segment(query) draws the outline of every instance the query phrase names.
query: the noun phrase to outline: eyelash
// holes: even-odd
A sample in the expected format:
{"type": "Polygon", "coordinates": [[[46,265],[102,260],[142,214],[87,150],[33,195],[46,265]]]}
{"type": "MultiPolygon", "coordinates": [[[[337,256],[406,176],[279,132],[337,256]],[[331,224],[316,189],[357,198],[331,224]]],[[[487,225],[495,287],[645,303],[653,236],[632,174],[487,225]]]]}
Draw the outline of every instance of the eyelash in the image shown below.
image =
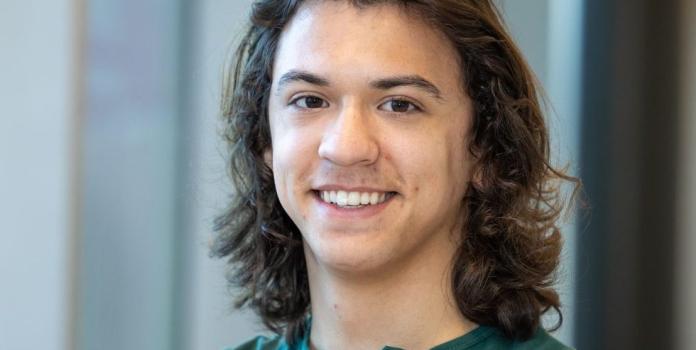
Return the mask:
{"type": "MultiPolygon", "coordinates": [[[[323,108],[328,107],[328,104],[325,99],[314,95],[303,95],[295,98],[290,101],[288,105],[291,105],[303,110],[309,110],[323,108]],[[304,106],[299,106],[298,103],[304,99],[305,100],[308,98],[315,98],[321,101],[322,107],[306,107],[306,101],[304,106]]],[[[393,111],[386,110],[386,112],[396,114],[408,114],[418,112],[422,112],[423,110],[419,105],[413,102],[406,98],[400,96],[391,98],[381,103],[378,107],[378,109],[383,110],[381,107],[387,103],[402,102],[407,103],[408,107],[406,111],[402,112],[393,111]]]]}
{"type": "Polygon", "coordinates": [[[419,105],[406,98],[402,97],[394,97],[387,100],[380,104],[378,108],[388,103],[400,102],[404,102],[408,104],[407,110],[405,112],[387,111],[385,112],[396,114],[409,114],[418,112],[422,112],[423,110],[419,105]]]}
{"type": "MultiPolygon", "coordinates": [[[[325,99],[322,98],[317,96],[311,95],[303,95],[295,98],[290,101],[288,105],[291,105],[303,110],[317,109],[318,108],[313,108],[300,106],[299,107],[298,102],[304,99],[311,98],[315,98],[321,101],[322,103],[322,107],[327,106],[328,106],[328,104],[325,99]]],[[[306,101],[305,104],[306,106],[306,101]]]]}

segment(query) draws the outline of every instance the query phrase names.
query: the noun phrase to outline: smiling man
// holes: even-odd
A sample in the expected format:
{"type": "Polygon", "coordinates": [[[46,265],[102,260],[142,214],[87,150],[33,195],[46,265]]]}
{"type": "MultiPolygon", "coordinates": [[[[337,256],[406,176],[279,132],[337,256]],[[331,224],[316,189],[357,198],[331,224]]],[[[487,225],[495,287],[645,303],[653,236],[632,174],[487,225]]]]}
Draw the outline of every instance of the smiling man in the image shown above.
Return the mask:
{"type": "Polygon", "coordinates": [[[240,288],[238,306],[251,306],[278,337],[258,337],[237,349],[505,349],[567,349],[540,327],[541,313],[561,307],[552,283],[562,242],[555,222],[560,210],[558,180],[576,181],[549,166],[547,131],[536,95],[534,79],[502,25],[493,4],[484,0],[348,1],[317,1],[265,0],[254,4],[251,27],[241,45],[224,106],[235,195],[231,207],[218,221],[215,255],[229,258],[232,284],[240,288]]]}

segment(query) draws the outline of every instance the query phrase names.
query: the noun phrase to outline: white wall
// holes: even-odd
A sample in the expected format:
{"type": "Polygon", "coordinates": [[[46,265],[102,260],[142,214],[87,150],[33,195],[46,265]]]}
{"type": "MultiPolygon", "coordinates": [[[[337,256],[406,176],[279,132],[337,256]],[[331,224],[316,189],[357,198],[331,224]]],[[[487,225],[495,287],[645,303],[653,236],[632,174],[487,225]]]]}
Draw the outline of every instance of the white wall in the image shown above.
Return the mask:
{"type": "MultiPolygon", "coordinates": [[[[583,13],[583,0],[566,0],[562,1],[540,0],[498,0],[503,14],[514,39],[519,46],[542,85],[544,94],[548,97],[547,119],[551,142],[551,150],[554,164],[559,167],[569,166],[570,174],[576,174],[580,155],[580,121],[582,29],[583,13]]],[[[568,220],[563,222],[562,231],[565,242],[558,274],[557,290],[561,298],[564,321],[562,327],[552,335],[567,344],[573,346],[575,305],[576,233],[575,223],[571,214],[568,220]]],[[[549,326],[554,325],[556,320],[552,312],[544,323],[549,326]]]]}
{"type": "Polygon", "coordinates": [[[224,66],[230,58],[245,27],[251,0],[231,1],[205,0],[198,3],[193,52],[193,114],[195,129],[191,133],[195,141],[192,145],[192,172],[193,200],[191,217],[193,218],[189,247],[191,276],[187,313],[191,318],[187,349],[217,349],[238,344],[261,333],[262,329],[256,323],[256,318],[249,313],[232,310],[232,299],[227,290],[224,274],[224,260],[210,259],[208,244],[212,236],[213,218],[222,212],[228,200],[229,189],[225,160],[226,151],[220,135],[220,116],[219,109],[224,66]]]}
{"type": "Polygon", "coordinates": [[[172,349],[175,343],[177,317],[175,280],[178,272],[176,250],[179,236],[178,205],[185,199],[180,196],[181,186],[178,182],[181,163],[179,129],[180,76],[181,44],[180,2],[168,0],[88,0],[85,57],[82,69],[86,77],[84,119],[80,137],[83,141],[80,153],[81,158],[80,205],[78,265],[75,348],[81,350],[143,349],[154,350],[172,349]]]}
{"type": "MultiPolygon", "coordinates": [[[[569,165],[569,170],[572,175],[578,175],[580,158],[581,107],[582,85],[582,48],[583,34],[583,0],[549,1],[549,21],[546,30],[549,42],[546,53],[548,58],[547,72],[545,86],[551,105],[548,116],[552,139],[552,151],[555,165],[562,166],[569,165]]],[[[577,223],[573,212],[562,228],[565,242],[558,274],[559,284],[558,289],[563,309],[564,323],[555,336],[568,345],[575,346],[574,336],[576,300],[575,295],[577,280],[576,268],[577,246],[577,223]]],[[[568,197],[570,189],[566,189],[568,197]]]]}
{"type": "Polygon", "coordinates": [[[75,16],[74,1],[66,0],[43,1],[41,0],[3,2],[0,14],[0,123],[0,277],[0,348],[9,350],[30,349],[66,349],[69,320],[68,305],[70,288],[68,284],[71,247],[72,206],[71,165],[75,160],[72,153],[76,122],[75,118],[74,77],[75,40],[73,26],[80,19],[75,16]]]}

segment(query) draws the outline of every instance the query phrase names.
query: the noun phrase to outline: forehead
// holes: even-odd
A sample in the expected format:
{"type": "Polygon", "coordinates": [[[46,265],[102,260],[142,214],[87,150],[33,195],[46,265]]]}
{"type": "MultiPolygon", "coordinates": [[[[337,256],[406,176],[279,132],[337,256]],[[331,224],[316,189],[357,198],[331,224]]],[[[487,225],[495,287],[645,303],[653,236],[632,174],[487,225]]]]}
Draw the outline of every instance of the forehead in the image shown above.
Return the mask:
{"type": "Polygon", "coordinates": [[[314,1],[301,6],[281,35],[274,67],[274,79],[285,71],[293,69],[302,69],[329,76],[333,74],[356,74],[366,77],[373,77],[394,74],[417,74],[425,76],[436,81],[458,76],[459,66],[455,50],[447,38],[436,29],[419,18],[419,13],[400,6],[387,4],[375,5],[358,8],[345,1],[314,1]]]}

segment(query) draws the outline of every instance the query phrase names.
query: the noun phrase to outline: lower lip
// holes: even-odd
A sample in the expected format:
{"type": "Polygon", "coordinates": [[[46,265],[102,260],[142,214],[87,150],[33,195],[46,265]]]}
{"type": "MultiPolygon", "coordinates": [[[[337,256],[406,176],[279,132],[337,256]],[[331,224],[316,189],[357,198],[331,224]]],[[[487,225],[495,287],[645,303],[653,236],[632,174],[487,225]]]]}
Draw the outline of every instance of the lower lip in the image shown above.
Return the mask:
{"type": "Polygon", "coordinates": [[[365,219],[373,217],[377,215],[385,209],[389,205],[396,195],[397,194],[393,194],[383,202],[373,205],[367,205],[357,208],[343,208],[331,203],[324,202],[320,197],[318,191],[312,191],[315,201],[318,203],[320,214],[327,216],[333,219],[365,219]]]}

